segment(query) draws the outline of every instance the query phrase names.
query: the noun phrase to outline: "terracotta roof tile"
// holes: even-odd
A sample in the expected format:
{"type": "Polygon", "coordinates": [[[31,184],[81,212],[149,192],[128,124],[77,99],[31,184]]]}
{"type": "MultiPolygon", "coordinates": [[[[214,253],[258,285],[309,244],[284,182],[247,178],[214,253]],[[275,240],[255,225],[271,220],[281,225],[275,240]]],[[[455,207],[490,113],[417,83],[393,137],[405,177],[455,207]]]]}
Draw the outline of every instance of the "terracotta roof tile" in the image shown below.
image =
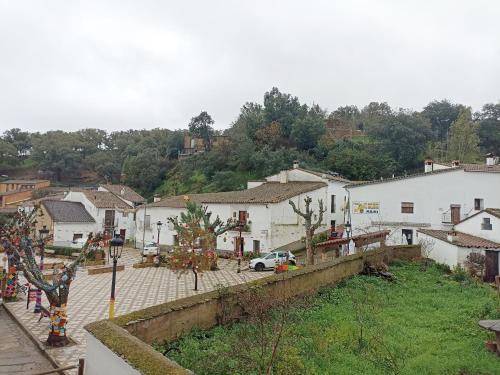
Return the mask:
{"type": "Polygon", "coordinates": [[[108,191],[124,199],[130,201],[134,203],[140,203],[145,202],[145,198],[136,192],[131,188],[125,185],[116,184],[110,185],[112,184],[100,185],[108,191]]]}
{"type": "Polygon", "coordinates": [[[184,196],[189,196],[190,201],[201,203],[210,203],[214,204],[221,203],[245,203],[256,204],[277,203],[291,198],[300,194],[305,193],[328,186],[322,182],[290,182],[286,183],[272,182],[268,182],[254,188],[239,191],[235,191],[214,193],[189,194],[162,199],[161,201],[148,204],[147,207],[161,207],[184,208],[185,204],[184,196]]]}
{"type": "Polygon", "coordinates": [[[448,240],[448,235],[451,231],[425,229],[421,229],[417,231],[440,240],[449,243],[462,247],[473,248],[496,249],[500,249],[500,244],[480,237],[475,236],[461,232],[455,231],[456,237],[452,242],[448,240]]]}
{"type": "Polygon", "coordinates": [[[111,208],[128,209],[132,208],[132,207],[112,193],[103,191],[91,190],[82,190],[83,193],[95,207],[100,208],[111,208]]]}

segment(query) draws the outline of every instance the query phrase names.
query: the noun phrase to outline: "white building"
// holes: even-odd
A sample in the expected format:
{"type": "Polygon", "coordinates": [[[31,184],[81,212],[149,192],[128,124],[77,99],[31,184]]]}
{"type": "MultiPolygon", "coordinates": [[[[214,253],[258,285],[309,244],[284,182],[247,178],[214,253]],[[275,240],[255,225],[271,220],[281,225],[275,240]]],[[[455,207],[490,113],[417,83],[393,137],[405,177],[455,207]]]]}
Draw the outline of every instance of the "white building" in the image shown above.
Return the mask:
{"type": "Polygon", "coordinates": [[[349,202],[349,220],[352,225],[353,234],[360,234],[385,229],[392,231],[387,243],[414,243],[417,229],[433,229],[448,230],[464,219],[477,213],[485,207],[500,207],[500,165],[495,164],[496,159],[485,164],[435,163],[428,160],[425,166],[425,173],[388,179],[357,183],[353,183],[346,186],[349,202]]]}
{"type": "Polygon", "coordinates": [[[135,211],[134,207],[112,193],[107,191],[89,190],[81,190],[77,191],[71,191],[64,197],[64,201],[81,202],[85,208],[96,222],[96,232],[105,232],[110,233],[114,231],[126,240],[134,239],[135,229],[135,211]]]}
{"type": "MultiPolygon", "coordinates": [[[[284,248],[295,249],[303,246],[301,240],[304,235],[303,219],[294,213],[288,201],[292,199],[299,209],[304,209],[304,199],[307,195],[312,198],[311,208],[318,213],[318,200],[327,201],[328,184],[320,180],[312,181],[289,181],[284,179],[280,181],[264,182],[245,190],[228,192],[199,194],[189,194],[189,200],[208,206],[208,211],[212,212],[212,220],[219,216],[221,220],[233,219],[245,222],[246,226],[241,235],[244,246],[244,251],[254,251],[267,252],[277,248],[284,248]]],[[[160,221],[164,224],[160,228],[160,244],[170,246],[176,244],[176,234],[171,225],[166,224],[169,217],[177,216],[185,209],[186,195],[168,198],[138,207],[136,216],[137,222],[136,243],[140,244],[151,241],[156,241],[157,235],[157,229],[156,222],[160,221]]],[[[217,250],[235,251],[238,247],[240,235],[238,231],[229,231],[218,237],[217,250]]],[[[324,217],[324,225],[318,231],[327,230],[327,217],[324,217]]]]}
{"type": "Polygon", "coordinates": [[[82,203],[57,200],[43,200],[41,203],[41,208],[43,215],[37,218],[37,230],[45,226],[53,237],[51,242],[55,246],[59,246],[70,247],[74,245],[77,240],[81,239],[85,240],[89,234],[96,232],[96,223],[92,216],[88,213],[82,203]]]}

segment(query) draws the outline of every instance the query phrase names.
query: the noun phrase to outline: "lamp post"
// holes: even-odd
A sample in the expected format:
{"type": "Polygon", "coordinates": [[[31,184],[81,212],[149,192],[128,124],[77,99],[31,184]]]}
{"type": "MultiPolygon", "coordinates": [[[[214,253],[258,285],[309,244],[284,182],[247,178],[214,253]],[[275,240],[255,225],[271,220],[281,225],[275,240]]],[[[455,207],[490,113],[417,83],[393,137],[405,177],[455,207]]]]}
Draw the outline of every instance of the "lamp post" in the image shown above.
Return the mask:
{"type": "Polygon", "coordinates": [[[160,253],[160,231],[163,224],[161,221],[159,221],[155,224],[157,225],[157,234],[158,232],[157,239],[157,254],[159,257],[160,253]]]}
{"type": "MultiPolygon", "coordinates": [[[[43,273],[44,265],[44,259],[45,241],[48,236],[49,232],[49,231],[45,225],[44,225],[42,229],[39,230],[39,237],[41,242],[40,249],[40,264],[39,268],[42,273],[43,273]]],[[[36,300],[35,304],[34,313],[40,313],[41,309],[42,290],[38,288],[36,292],[36,300]]]]}
{"type": "Polygon", "coordinates": [[[117,261],[121,256],[124,242],[122,238],[114,232],[113,238],[110,240],[109,249],[109,257],[113,259],[112,277],[111,294],[109,306],[109,319],[114,319],[115,290],[116,280],[116,275],[117,261]]]}
{"type": "Polygon", "coordinates": [[[240,220],[238,224],[239,235],[239,239],[238,256],[238,264],[237,273],[241,273],[241,261],[243,250],[243,245],[242,234],[243,224],[240,220]]]}

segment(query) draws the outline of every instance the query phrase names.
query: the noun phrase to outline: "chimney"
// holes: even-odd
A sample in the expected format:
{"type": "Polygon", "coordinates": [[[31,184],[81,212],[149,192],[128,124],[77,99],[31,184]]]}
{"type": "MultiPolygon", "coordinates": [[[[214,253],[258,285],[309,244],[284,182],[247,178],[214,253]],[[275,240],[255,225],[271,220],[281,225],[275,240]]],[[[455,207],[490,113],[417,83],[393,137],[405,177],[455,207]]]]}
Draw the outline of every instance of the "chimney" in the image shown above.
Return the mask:
{"type": "Polygon", "coordinates": [[[286,170],[282,170],[279,175],[280,183],[287,183],[288,181],[288,174],[286,170]]]}
{"type": "Polygon", "coordinates": [[[120,193],[122,196],[125,194],[125,190],[122,186],[120,193]]]}
{"type": "Polygon", "coordinates": [[[434,161],[431,159],[426,159],[425,162],[424,167],[424,171],[425,173],[432,172],[434,169],[433,164],[434,166],[434,161]]]}
{"type": "Polygon", "coordinates": [[[452,166],[453,168],[461,166],[460,165],[460,160],[453,160],[452,162],[452,166]]]}
{"type": "Polygon", "coordinates": [[[457,235],[455,231],[451,231],[447,233],[447,240],[452,243],[456,241],[457,237],[457,235]]]}
{"type": "Polygon", "coordinates": [[[161,199],[158,195],[154,195],[153,202],[159,202],[161,199]]]}
{"type": "Polygon", "coordinates": [[[298,169],[299,167],[299,162],[298,160],[294,160],[293,163],[293,169],[298,169]]]}
{"type": "Polygon", "coordinates": [[[498,162],[498,157],[497,157],[492,153],[488,153],[486,156],[486,165],[488,166],[492,166],[497,164],[498,162]]]}

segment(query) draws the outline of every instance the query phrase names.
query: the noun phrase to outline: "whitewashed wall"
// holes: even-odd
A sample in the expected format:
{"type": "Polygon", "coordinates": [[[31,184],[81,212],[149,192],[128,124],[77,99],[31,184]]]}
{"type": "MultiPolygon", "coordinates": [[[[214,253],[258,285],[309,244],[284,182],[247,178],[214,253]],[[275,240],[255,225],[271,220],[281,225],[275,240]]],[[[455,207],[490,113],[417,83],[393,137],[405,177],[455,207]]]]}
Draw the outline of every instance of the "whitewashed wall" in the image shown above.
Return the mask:
{"type": "MultiPolygon", "coordinates": [[[[82,203],[86,209],[94,219],[96,223],[98,231],[104,231],[104,221],[106,208],[98,208],[93,205],[82,192],[76,192],[70,191],[63,200],[69,201],[73,201],[82,203]]],[[[125,236],[127,240],[134,239],[136,228],[133,209],[132,208],[128,210],[115,209],[115,221],[117,225],[115,229],[118,234],[121,229],[125,229],[125,236]]]]}
{"type": "Polygon", "coordinates": [[[91,334],[86,331],[86,353],[85,368],[84,375],[140,375],[140,372],[135,369],[119,356],[114,353],[91,334]]]}
{"type": "Polygon", "coordinates": [[[455,229],[459,231],[500,243],[500,219],[486,212],[481,212],[473,217],[460,223],[455,226],[455,229]],[[481,225],[483,221],[483,218],[490,218],[490,222],[492,225],[492,230],[487,230],[481,229],[481,225]]]}
{"type": "Polygon", "coordinates": [[[53,240],[54,246],[70,246],[72,243],[74,234],[82,234],[82,238],[85,239],[88,237],[89,233],[96,233],[96,223],[62,223],[56,222],[53,226],[53,234],[54,238],[53,240]]]}
{"type": "Polygon", "coordinates": [[[389,238],[389,243],[402,243],[401,229],[411,229],[415,232],[421,222],[435,229],[449,229],[452,225],[443,225],[442,220],[442,214],[448,210],[451,204],[461,204],[461,213],[471,215],[477,212],[474,208],[474,198],[484,198],[484,207],[500,207],[500,173],[465,172],[459,169],[451,171],[398,180],[355,187],[349,187],[351,207],[351,215],[354,234],[360,234],[367,230],[388,229],[394,231],[389,238]],[[355,214],[353,208],[355,202],[379,202],[380,210],[378,214],[355,214]],[[403,222],[414,223],[409,226],[373,226],[372,222],[403,222]],[[414,214],[401,213],[401,202],[414,202],[414,214]]]}

